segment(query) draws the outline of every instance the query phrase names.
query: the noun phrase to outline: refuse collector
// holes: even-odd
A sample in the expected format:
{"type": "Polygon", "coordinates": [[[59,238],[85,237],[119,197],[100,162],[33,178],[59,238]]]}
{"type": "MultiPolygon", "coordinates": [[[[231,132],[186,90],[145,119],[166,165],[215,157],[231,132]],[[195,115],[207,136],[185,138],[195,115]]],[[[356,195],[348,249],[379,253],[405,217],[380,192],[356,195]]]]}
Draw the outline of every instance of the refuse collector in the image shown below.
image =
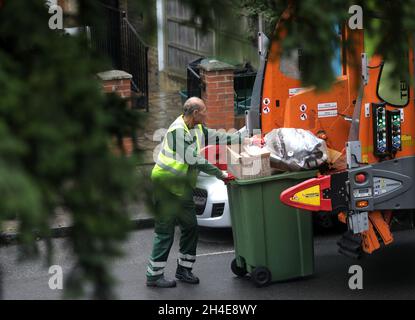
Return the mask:
{"type": "Polygon", "coordinates": [[[200,150],[204,145],[219,143],[241,143],[242,133],[228,134],[207,128],[203,125],[207,116],[207,108],[201,98],[191,97],[184,103],[183,112],[170,126],[163,140],[160,151],[151,175],[154,188],[154,196],[156,213],[155,218],[155,234],[152,251],[147,269],[147,286],[168,288],[176,286],[176,280],[169,280],[164,277],[164,271],[170,250],[174,240],[175,224],[179,225],[181,233],[179,254],[175,276],[177,279],[187,283],[198,284],[200,279],[192,273],[192,268],[196,258],[196,250],[198,238],[198,230],[193,193],[198,175],[200,171],[226,181],[233,178],[230,174],[217,168],[200,155],[200,150]]]}

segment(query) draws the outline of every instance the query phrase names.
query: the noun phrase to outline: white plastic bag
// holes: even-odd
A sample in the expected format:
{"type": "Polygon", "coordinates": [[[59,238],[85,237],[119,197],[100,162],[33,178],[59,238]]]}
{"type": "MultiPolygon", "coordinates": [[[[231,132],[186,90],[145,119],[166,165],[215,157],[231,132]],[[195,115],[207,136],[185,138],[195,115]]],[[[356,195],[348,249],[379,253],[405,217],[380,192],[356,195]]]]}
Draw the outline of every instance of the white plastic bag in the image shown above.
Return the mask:
{"type": "Polygon", "coordinates": [[[328,156],[327,147],[325,141],[316,137],[309,131],[303,129],[287,128],[279,128],[272,131],[265,136],[265,145],[271,153],[271,163],[273,167],[285,171],[298,171],[306,169],[312,169],[317,168],[328,160],[328,156]]]}

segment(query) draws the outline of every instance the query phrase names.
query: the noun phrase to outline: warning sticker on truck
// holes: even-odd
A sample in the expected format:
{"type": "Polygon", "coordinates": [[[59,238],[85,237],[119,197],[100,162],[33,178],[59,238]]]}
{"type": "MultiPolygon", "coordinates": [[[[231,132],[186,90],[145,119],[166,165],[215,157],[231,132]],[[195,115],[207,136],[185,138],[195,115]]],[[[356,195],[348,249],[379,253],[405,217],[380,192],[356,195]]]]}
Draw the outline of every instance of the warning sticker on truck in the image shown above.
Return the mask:
{"type": "Polygon", "coordinates": [[[337,102],[330,102],[328,103],[321,103],[317,105],[318,107],[318,118],[335,117],[338,115],[337,108],[337,102]]]}
{"type": "Polygon", "coordinates": [[[411,135],[402,135],[402,146],[406,147],[410,147],[415,145],[415,141],[411,135]]]}
{"type": "Polygon", "coordinates": [[[402,186],[402,183],[399,181],[391,179],[379,177],[375,177],[373,178],[374,190],[374,194],[375,196],[379,196],[385,194],[390,193],[394,191],[402,186]]]}
{"type": "Polygon", "coordinates": [[[289,97],[290,97],[302,91],[303,90],[305,89],[303,88],[290,88],[289,91],[289,97]]]}
{"type": "Polygon", "coordinates": [[[337,102],[332,102],[328,103],[322,103],[318,104],[318,111],[325,110],[336,109],[337,111],[337,102]]]}
{"type": "Polygon", "coordinates": [[[320,206],[320,187],[321,186],[317,185],[301,191],[293,195],[294,196],[290,199],[292,202],[296,202],[302,204],[316,206],[320,206]]]}
{"type": "Polygon", "coordinates": [[[338,115],[337,110],[338,109],[333,109],[335,110],[318,111],[318,118],[335,117],[338,115]]]}

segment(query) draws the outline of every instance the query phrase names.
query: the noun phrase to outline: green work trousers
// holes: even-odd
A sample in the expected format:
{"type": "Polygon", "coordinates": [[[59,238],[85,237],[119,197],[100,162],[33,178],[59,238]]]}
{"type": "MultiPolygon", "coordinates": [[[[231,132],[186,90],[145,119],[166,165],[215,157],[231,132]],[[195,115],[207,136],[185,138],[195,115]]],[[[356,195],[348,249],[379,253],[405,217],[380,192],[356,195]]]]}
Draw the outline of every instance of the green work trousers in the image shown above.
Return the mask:
{"type": "Polygon", "coordinates": [[[146,275],[149,280],[154,280],[159,278],[163,275],[170,250],[174,240],[175,225],[177,224],[180,228],[181,233],[180,242],[180,249],[179,253],[178,264],[191,269],[196,258],[196,250],[198,238],[198,228],[195,209],[195,205],[193,199],[193,191],[191,187],[187,187],[183,196],[178,196],[173,194],[162,184],[154,182],[154,201],[156,210],[155,221],[155,233],[152,252],[150,257],[146,275]]]}

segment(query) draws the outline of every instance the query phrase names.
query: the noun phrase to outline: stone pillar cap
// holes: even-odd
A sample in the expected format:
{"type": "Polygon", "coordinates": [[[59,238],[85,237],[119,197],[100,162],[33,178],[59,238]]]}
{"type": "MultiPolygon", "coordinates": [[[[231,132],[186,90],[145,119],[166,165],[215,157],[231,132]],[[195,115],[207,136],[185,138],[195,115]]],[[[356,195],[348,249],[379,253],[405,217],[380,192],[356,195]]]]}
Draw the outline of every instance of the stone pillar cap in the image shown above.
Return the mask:
{"type": "Polygon", "coordinates": [[[103,81],[110,80],[114,80],[131,79],[132,77],[132,75],[124,71],[120,70],[108,70],[110,71],[101,72],[96,75],[103,81]]]}
{"type": "Polygon", "coordinates": [[[235,66],[225,63],[213,58],[206,58],[201,61],[199,67],[205,70],[206,71],[217,71],[228,70],[232,70],[236,69],[235,66]]]}

